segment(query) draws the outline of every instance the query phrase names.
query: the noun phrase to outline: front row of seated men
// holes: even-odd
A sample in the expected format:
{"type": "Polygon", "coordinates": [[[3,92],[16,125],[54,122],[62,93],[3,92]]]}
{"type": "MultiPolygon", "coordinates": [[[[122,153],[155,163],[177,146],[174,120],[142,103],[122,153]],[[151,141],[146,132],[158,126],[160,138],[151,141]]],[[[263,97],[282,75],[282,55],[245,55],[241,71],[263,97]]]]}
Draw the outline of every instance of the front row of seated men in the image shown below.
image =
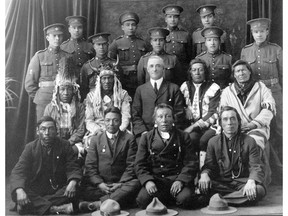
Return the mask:
{"type": "Polygon", "coordinates": [[[263,164],[261,160],[259,148],[254,139],[241,131],[241,119],[236,109],[225,105],[220,114],[221,133],[210,140],[208,144],[206,160],[202,170],[199,185],[201,193],[196,195],[193,183],[199,168],[195,149],[188,133],[178,130],[174,125],[174,112],[172,107],[163,103],[156,106],[153,117],[156,126],[141,137],[138,149],[134,136],[129,133],[120,130],[122,115],[120,110],[116,107],[111,107],[105,110],[104,117],[105,131],[99,133],[91,138],[85,163],[85,170],[84,175],[69,142],[58,137],[55,119],[45,115],[37,122],[37,133],[40,137],[26,146],[11,175],[11,184],[12,198],[15,203],[20,214],[34,214],[38,215],[63,213],[67,214],[97,210],[103,201],[110,198],[116,200],[123,207],[127,207],[134,203],[135,198],[139,207],[145,208],[156,195],[165,205],[174,204],[184,208],[195,208],[208,204],[210,196],[217,192],[227,197],[228,203],[253,202],[260,200],[265,194],[263,164]]]}

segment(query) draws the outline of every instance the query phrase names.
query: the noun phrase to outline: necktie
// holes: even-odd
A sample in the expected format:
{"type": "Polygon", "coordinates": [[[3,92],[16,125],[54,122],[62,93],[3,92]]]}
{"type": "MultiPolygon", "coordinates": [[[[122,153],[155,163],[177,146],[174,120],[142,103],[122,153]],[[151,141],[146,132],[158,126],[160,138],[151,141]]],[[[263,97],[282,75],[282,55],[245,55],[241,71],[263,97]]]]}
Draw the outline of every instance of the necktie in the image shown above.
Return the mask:
{"type": "Polygon", "coordinates": [[[200,85],[195,85],[195,90],[196,88],[193,100],[193,102],[192,106],[193,110],[192,114],[193,114],[194,121],[199,119],[200,115],[199,100],[199,91],[200,85]]]}
{"type": "Polygon", "coordinates": [[[158,93],[157,82],[154,82],[154,90],[157,95],[158,93]]]}

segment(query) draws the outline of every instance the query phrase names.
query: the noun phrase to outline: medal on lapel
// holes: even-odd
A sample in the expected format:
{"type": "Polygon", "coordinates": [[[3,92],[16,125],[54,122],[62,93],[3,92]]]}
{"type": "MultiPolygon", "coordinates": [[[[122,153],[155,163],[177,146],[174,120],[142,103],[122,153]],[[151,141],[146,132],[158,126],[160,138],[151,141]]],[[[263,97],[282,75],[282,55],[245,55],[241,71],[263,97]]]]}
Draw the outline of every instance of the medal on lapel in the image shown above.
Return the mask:
{"type": "Polygon", "coordinates": [[[103,145],[102,153],[105,153],[106,151],[106,147],[107,146],[103,145]]]}

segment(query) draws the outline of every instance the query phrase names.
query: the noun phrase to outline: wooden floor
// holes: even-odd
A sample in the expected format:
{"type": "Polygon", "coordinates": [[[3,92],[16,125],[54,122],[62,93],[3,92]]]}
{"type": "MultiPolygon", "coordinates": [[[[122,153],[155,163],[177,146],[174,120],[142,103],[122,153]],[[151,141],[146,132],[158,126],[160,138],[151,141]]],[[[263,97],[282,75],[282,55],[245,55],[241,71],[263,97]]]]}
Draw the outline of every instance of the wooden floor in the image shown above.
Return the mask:
{"type": "MultiPolygon", "coordinates": [[[[237,212],[228,215],[283,215],[283,197],[282,186],[277,185],[273,185],[268,188],[268,189],[266,197],[255,206],[251,207],[237,207],[237,212]]],[[[14,204],[11,200],[10,196],[10,192],[8,183],[6,183],[6,215],[18,215],[16,214],[18,213],[8,210],[14,206],[14,204]]],[[[178,216],[199,216],[197,215],[201,216],[208,215],[201,212],[200,209],[196,210],[184,210],[176,208],[173,208],[179,212],[178,216]]],[[[141,209],[129,209],[127,210],[130,214],[130,216],[134,216],[136,212],[137,212],[141,209]]],[[[90,216],[91,214],[92,213],[88,213],[84,214],[77,214],[80,216],[90,216]]]]}

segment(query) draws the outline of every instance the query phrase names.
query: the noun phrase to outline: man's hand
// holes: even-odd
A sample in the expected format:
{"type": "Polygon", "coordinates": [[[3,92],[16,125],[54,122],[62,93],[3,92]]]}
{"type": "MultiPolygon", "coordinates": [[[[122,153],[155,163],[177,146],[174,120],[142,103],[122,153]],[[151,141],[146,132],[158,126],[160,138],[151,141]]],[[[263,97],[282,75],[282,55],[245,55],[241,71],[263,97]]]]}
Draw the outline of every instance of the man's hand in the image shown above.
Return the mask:
{"type": "Polygon", "coordinates": [[[23,189],[24,188],[17,188],[16,190],[17,200],[17,204],[21,206],[28,205],[26,204],[30,203],[30,201],[26,193],[23,189]]]}
{"type": "Polygon", "coordinates": [[[100,183],[98,186],[99,189],[106,194],[109,194],[110,192],[110,188],[107,184],[103,182],[104,183],[100,183]]]}
{"type": "Polygon", "coordinates": [[[122,184],[123,183],[113,183],[111,188],[110,186],[110,192],[114,192],[115,191],[119,188],[121,188],[122,184]]]}
{"type": "Polygon", "coordinates": [[[149,131],[145,131],[141,133],[141,136],[147,133],[149,131]]]}
{"type": "Polygon", "coordinates": [[[257,125],[253,124],[255,123],[249,122],[251,123],[243,124],[241,127],[242,132],[244,132],[244,133],[256,128],[257,128],[257,125]]]}
{"type": "Polygon", "coordinates": [[[75,197],[76,193],[76,191],[77,181],[75,180],[71,180],[67,186],[65,192],[64,191],[64,196],[69,197],[67,198],[71,198],[75,197]]]}
{"type": "Polygon", "coordinates": [[[188,108],[185,109],[186,119],[191,120],[193,119],[193,116],[192,111],[188,108]]]}
{"type": "Polygon", "coordinates": [[[212,186],[210,177],[209,176],[207,173],[202,173],[198,183],[200,192],[203,194],[207,194],[209,191],[209,190],[211,187],[212,186]]]}
{"type": "Polygon", "coordinates": [[[183,189],[183,184],[182,182],[177,180],[177,181],[174,182],[171,187],[170,192],[173,197],[177,197],[176,196],[180,191],[181,193],[182,187],[183,189]]]}
{"type": "Polygon", "coordinates": [[[197,125],[193,124],[191,125],[184,130],[184,132],[190,133],[195,129],[197,128],[197,125]]]}
{"type": "Polygon", "coordinates": [[[146,181],[145,187],[149,195],[151,196],[157,192],[158,191],[156,186],[154,182],[152,181],[148,181],[147,183],[146,181]]]}
{"type": "Polygon", "coordinates": [[[248,199],[249,200],[251,201],[256,199],[256,194],[257,196],[256,189],[256,185],[255,180],[249,179],[248,180],[244,187],[243,191],[243,195],[246,195],[248,199]]]}

